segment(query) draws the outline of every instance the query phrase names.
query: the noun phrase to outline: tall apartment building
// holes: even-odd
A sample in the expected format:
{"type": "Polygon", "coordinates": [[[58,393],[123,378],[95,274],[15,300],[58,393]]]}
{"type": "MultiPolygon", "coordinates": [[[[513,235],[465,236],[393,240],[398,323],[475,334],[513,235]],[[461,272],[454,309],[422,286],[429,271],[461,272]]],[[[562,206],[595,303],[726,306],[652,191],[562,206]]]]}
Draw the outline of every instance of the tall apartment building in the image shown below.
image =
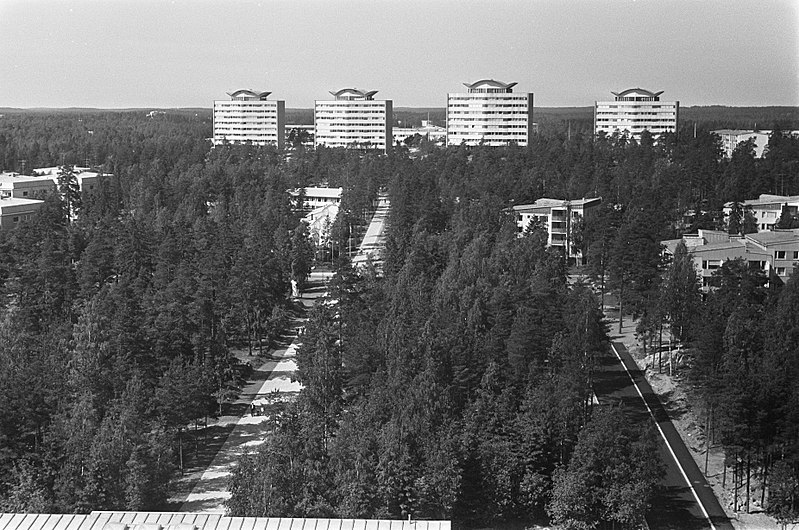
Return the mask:
{"type": "Polygon", "coordinates": [[[464,144],[473,145],[481,144],[493,146],[507,145],[513,142],[524,147],[528,144],[530,135],[534,128],[533,119],[533,93],[513,93],[513,88],[517,83],[506,83],[490,79],[484,79],[471,84],[463,83],[467,88],[467,93],[449,93],[447,100],[447,146],[464,144]]]}
{"type": "Polygon", "coordinates": [[[262,145],[271,144],[283,148],[285,139],[285,101],[266,99],[272,92],[258,92],[242,89],[228,94],[231,100],[220,100],[214,101],[213,123],[213,144],[218,145],[226,142],[233,143],[245,143],[249,142],[255,145],[262,145]]]}
{"type": "Polygon", "coordinates": [[[626,89],[620,93],[612,92],[615,97],[614,101],[595,101],[594,126],[596,135],[602,132],[610,135],[616,132],[629,134],[632,139],[639,140],[643,131],[647,129],[654,138],[665,132],[676,132],[679,112],[679,101],[671,102],[660,101],[660,96],[664,91],[652,92],[640,88],[626,89]]]}
{"type": "Polygon", "coordinates": [[[386,150],[392,146],[393,104],[392,100],[377,100],[373,99],[377,91],[365,91],[352,88],[346,88],[331,92],[335,100],[315,100],[314,117],[314,146],[320,146],[386,150]]]}

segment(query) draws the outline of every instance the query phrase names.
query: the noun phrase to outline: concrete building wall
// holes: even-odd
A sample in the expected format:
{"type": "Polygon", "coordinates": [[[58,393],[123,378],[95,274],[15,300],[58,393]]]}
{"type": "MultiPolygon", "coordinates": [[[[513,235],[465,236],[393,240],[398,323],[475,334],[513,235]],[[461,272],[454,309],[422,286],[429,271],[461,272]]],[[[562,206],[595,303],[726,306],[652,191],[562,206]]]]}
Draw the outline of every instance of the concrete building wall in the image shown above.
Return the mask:
{"type": "Polygon", "coordinates": [[[659,96],[661,92],[655,93],[642,89],[629,89],[615,95],[614,101],[595,101],[594,122],[595,134],[604,133],[611,136],[614,132],[627,133],[635,140],[639,140],[644,130],[648,130],[656,139],[660,134],[667,132],[676,132],[679,115],[679,101],[660,101],[659,96]]]}
{"type": "Polygon", "coordinates": [[[393,102],[389,100],[374,100],[368,99],[356,100],[339,99],[335,100],[319,100],[315,102],[314,119],[314,142],[315,146],[375,149],[385,151],[392,146],[393,102]]]}
{"type": "Polygon", "coordinates": [[[507,145],[513,143],[523,146],[528,145],[533,125],[533,93],[449,93],[447,100],[447,145],[476,145],[481,144],[495,146],[507,145]]]}
{"type": "Polygon", "coordinates": [[[251,143],[255,145],[275,145],[280,148],[284,147],[285,135],[285,102],[281,100],[251,99],[214,100],[213,121],[213,145],[219,145],[226,142],[233,143],[251,143]]]}

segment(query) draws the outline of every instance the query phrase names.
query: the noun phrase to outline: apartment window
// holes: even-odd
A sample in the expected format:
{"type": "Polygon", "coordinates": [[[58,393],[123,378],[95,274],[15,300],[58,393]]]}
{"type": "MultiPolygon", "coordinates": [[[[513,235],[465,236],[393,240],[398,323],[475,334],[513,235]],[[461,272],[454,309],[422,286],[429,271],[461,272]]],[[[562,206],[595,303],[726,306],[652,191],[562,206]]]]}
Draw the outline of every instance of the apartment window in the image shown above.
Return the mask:
{"type": "Polygon", "coordinates": [[[777,275],[782,276],[784,276],[786,271],[785,267],[778,267],[777,270],[777,275]]]}
{"type": "Polygon", "coordinates": [[[28,195],[28,191],[23,191],[22,195],[24,196],[22,197],[27,197],[28,195]]]}
{"type": "Polygon", "coordinates": [[[799,251],[793,251],[793,260],[799,260],[799,251]]]}
{"type": "Polygon", "coordinates": [[[17,216],[15,216],[12,218],[12,222],[15,223],[19,223],[20,218],[17,216]]]}
{"type": "Polygon", "coordinates": [[[775,251],[775,259],[785,259],[786,257],[786,251],[775,251]]]}

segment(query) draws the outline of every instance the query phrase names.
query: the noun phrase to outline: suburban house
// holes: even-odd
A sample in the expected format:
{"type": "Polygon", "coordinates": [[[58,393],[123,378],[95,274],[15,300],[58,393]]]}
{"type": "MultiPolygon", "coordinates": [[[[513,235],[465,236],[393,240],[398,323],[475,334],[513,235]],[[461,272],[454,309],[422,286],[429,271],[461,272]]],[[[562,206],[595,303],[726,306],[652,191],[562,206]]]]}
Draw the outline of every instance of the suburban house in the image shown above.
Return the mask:
{"type": "Polygon", "coordinates": [[[339,187],[304,187],[306,188],[289,190],[288,192],[292,199],[294,208],[302,210],[313,210],[317,208],[331,204],[340,204],[343,191],[343,188],[339,187]],[[298,204],[299,196],[302,195],[302,204],[298,204]]]}
{"type": "Polygon", "coordinates": [[[602,202],[601,198],[586,198],[571,200],[541,198],[530,204],[517,205],[512,208],[515,216],[518,231],[520,236],[533,223],[537,224],[547,231],[548,236],[547,241],[548,246],[562,248],[568,259],[578,264],[584,264],[584,258],[575,239],[576,232],[592,215],[594,211],[602,202]]]}
{"type": "MultiPolygon", "coordinates": [[[[747,200],[739,204],[744,208],[750,208],[757,222],[758,231],[769,231],[775,228],[784,210],[793,215],[799,214],[799,196],[788,196],[765,194],[761,194],[758,199],[747,200]]],[[[725,218],[728,218],[733,208],[733,203],[729,202],[724,205],[724,212],[725,218]]]]}
{"type": "Polygon", "coordinates": [[[683,241],[692,257],[704,290],[709,289],[711,276],[727,260],[742,259],[751,267],[763,270],[769,278],[776,276],[784,282],[789,278],[795,265],[799,263],[799,229],[781,230],[754,233],[743,236],[731,235],[723,231],[705,230],[700,229],[697,234],[685,235],[680,239],[661,241],[666,255],[673,256],[679,242],[683,241]]]}

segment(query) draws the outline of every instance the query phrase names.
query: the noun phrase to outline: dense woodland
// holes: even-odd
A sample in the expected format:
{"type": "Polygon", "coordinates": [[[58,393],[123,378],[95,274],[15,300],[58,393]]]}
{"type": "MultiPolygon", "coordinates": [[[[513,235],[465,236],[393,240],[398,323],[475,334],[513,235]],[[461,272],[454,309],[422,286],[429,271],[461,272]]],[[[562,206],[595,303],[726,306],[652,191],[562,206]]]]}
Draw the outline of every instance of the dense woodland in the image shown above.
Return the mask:
{"type": "Polygon", "coordinates": [[[751,145],[743,144],[729,161],[722,158],[718,141],[702,126],[638,144],[619,137],[594,139],[587,127],[554,118],[526,148],[442,148],[424,144],[412,154],[402,147],[384,156],[325,149],[285,153],[248,146],[209,149],[210,119],[193,113],[169,113],[151,118],[136,112],[9,113],[0,118],[0,160],[6,170],[73,164],[94,166],[110,174],[99,191],[68,205],[64,197],[50,196],[36,221],[0,235],[0,510],[85,512],[94,509],[155,509],[163,505],[181,461],[182,439],[195,420],[215,413],[236,390],[240,371],[228,352],[235,344],[263,350],[287,322],[291,279],[304,282],[314,258],[305,227],[291,210],[286,189],[309,184],[344,185],[343,211],[329,233],[333,251],[315,257],[336,262],[329,298],[311,312],[298,358],[299,378],[306,387],[295,404],[286,407],[261,451],[242,460],[231,483],[230,513],[242,515],[449,518],[466,525],[547,519],[574,528],[604,522],[623,527],[638,523],[655,488],[661,465],[653,457],[654,433],[630,423],[618,408],[591,407],[591,382],[597,356],[605,354],[608,336],[599,301],[606,291],[620,298],[622,310],[639,317],[639,335],[652,346],[662,326],[684,342],[690,357],[685,372],[711,416],[714,435],[727,451],[732,480],[745,485],[754,477],[767,481],[767,511],[788,520],[799,512],[799,365],[795,316],[797,280],[781,286],[733,262],[720,269],[717,289],[703,298],[683,251],[665,263],[658,242],[702,227],[744,231],[745,222],[730,223],[721,216],[721,205],[767,192],[799,193],[799,141],[779,132],[797,124],[777,124],[765,158],[755,160],[751,145]],[[534,226],[519,237],[509,207],[544,197],[603,197],[601,215],[572,234],[588,256],[592,285],[567,283],[567,264],[534,226]],[[383,274],[351,270],[343,252],[352,226],[366,222],[371,201],[383,187],[392,201],[383,274]]]}

